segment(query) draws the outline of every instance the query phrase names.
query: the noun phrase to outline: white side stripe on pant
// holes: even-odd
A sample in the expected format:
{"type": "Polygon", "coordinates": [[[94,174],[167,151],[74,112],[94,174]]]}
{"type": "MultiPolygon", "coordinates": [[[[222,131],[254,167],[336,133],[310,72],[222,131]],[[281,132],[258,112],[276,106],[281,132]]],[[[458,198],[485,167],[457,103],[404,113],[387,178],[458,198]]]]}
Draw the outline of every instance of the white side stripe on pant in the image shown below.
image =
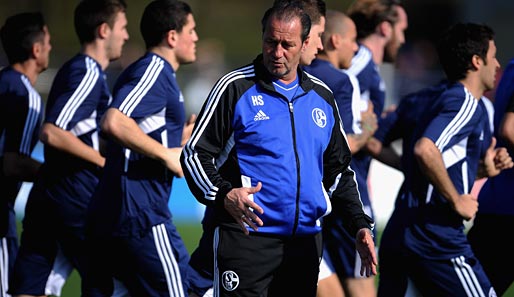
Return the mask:
{"type": "Polygon", "coordinates": [[[219,279],[219,273],[217,259],[218,250],[219,238],[219,227],[216,227],[215,230],[213,240],[214,261],[214,277],[213,292],[215,297],[219,297],[220,296],[219,279]]]}
{"type": "Polygon", "coordinates": [[[167,281],[168,285],[168,289],[170,296],[185,297],[183,289],[180,271],[176,260],[174,256],[172,248],[164,224],[160,224],[152,227],[155,245],[161,261],[167,281]]]}
{"type": "Polygon", "coordinates": [[[9,256],[8,249],[7,240],[5,237],[0,239],[0,296],[3,297],[8,297],[7,293],[8,285],[9,263],[9,256]]]}
{"type": "Polygon", "coordinates": [[[469,264],[465,262],[464,256],[460,256],[455,258],[451,259],[455,270],[465,290],[466,290],[467,296],[478,297],[486,297],[486,296],[479,282],[476,277],[472,268],[469,264]]]}

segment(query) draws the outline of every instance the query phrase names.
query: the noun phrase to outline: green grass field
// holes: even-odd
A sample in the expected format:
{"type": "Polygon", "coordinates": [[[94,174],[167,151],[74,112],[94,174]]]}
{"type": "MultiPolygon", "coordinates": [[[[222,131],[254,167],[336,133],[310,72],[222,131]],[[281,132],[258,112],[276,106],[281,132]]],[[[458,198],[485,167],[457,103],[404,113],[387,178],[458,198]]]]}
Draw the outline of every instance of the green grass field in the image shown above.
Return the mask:
{"type": "MultiPolygon", "coordinates": [[[[184,224],[176,221],[177,227],[184,241],[187,248],[190,253],[193,251],[197,244],[201,234],[201,224],[184,224]]],[[[78,274],[74,271],[67,281],[63,289],[61,297],[76,297],[80,296],[80,280],[78,274]]],[[[502,296],[505,297],[514,297],[514,285],[502,296]]],[[[380,231],[378,235],[380,241],[380,231]]]]}

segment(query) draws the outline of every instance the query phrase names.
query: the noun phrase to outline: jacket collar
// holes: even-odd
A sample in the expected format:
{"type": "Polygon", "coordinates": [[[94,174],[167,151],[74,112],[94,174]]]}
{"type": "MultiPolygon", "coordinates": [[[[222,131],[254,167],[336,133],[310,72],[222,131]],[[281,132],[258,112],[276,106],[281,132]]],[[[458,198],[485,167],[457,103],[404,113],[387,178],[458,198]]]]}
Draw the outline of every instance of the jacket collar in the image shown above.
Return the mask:
{"type": "MultiPolygon", "coordinates": [[[[269,72],[263,65],[263,57],[261,53],[254,59],[253,63],[255,70],[257,79],[259,84],[264,88],[271,91],[275,92],[275,89],[272,83],[273,77],[269,72]]],[[[313,89],[314,85],[312,81],[304,71],[299,66],[297,69],[298,80],[301,88],[306,92],[308,92],[313,89]]]]}

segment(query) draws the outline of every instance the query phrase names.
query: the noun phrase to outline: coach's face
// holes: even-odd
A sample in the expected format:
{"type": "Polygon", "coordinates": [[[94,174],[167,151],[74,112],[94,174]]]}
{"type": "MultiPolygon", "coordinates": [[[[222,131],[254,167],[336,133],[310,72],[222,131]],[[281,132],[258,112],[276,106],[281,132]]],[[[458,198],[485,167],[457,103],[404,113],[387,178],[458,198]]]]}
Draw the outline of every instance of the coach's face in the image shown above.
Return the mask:
{"type": "Polygon", "coordinates": [[[263,35],[263,43],[262,48],[264,65],[273,76],[285,83],[291,83],[296,77],[296,71],[299,64],[301,55],[305,48],[309,38],[303,43],[301,37],[302,27],[299,16],[288,21],[280,20],[273,16],[271,16],[266,25],[263,35]]]}

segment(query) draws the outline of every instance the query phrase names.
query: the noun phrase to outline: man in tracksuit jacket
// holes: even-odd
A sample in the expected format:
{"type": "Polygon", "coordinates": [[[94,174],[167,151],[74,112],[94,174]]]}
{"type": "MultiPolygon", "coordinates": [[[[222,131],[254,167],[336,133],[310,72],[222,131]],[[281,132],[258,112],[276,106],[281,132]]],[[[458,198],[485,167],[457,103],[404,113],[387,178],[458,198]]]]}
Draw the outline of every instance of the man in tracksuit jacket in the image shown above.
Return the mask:
{"type": "Polygon", "coordinates": [[[352,171],[348,167],[351,157],[332,92],[323,82],[302,72],[298,66],[301,53],[305,46],[310,28],[310,18],[293,2],[269,9],[263,22],[263,53],[251,64],[228,73],[215,84],[199,115],[191,138],[183,150],[181,161],[185,176],[192,192],[200,202],[214,207],[214,216],[218,226],[214,236],[214,296],[265,296],[282,296],[286,295],[315,296],[321,249],[321,236],[322,218],[332,211],[332,204],[344,204],[339,209],[351,233],[356,234],[357,246],[363,260],[362,273],[376,274],[376,258],[371,232],[373,221],[364,213],[352,171]]]}

